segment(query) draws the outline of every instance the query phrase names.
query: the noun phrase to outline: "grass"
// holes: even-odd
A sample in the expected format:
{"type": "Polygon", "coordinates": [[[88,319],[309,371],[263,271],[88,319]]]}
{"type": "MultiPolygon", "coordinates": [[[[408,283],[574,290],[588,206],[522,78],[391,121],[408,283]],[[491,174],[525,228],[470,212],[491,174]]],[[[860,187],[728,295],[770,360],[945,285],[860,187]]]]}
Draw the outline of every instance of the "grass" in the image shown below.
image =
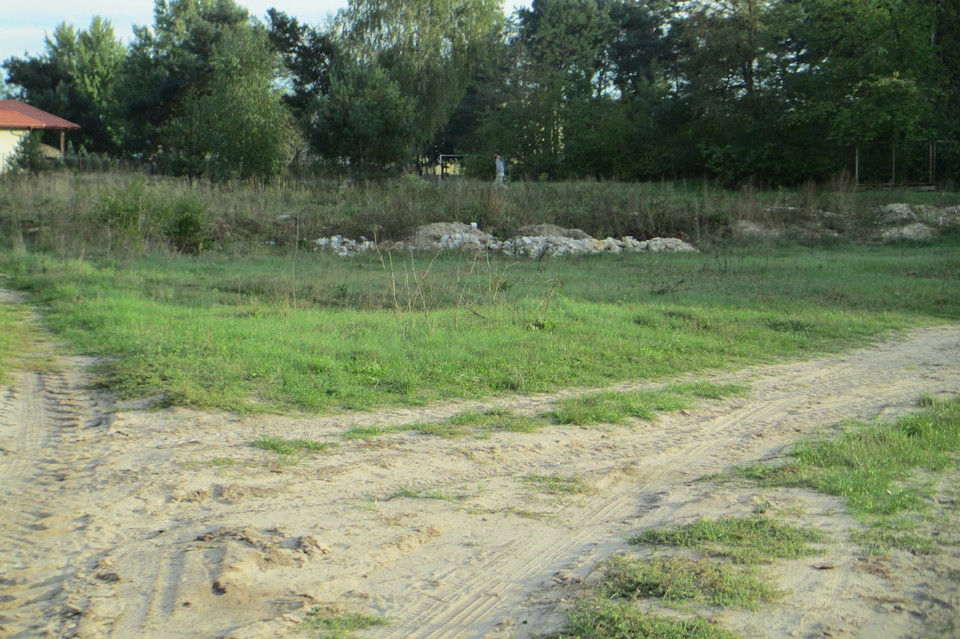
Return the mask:
{"type": "Polygon", "coordinates": [[[306,454],[320,452],[329,449],[337,444],[330,442],[321,442],[305,439],[289,439],[273,436],[262,436],[250,443],[253,446],[265,450],[272,451],[282,456],[288,456],[296,454],[306,454]]]}
{"type": "Polygon", "coordinates": [[[0,304],[0,381],[5,381],[14,370],[32,371],[36,372],[48,370],[53,366],[52,356],[43,354],[39,345],[43,339],[36,325],[27,320],[28,310],[21,304],[8,302],[0,304]]]}
{"type": "Polygon", "coordinates": [[[924,519],[936,494],[935,478],[956,472],[960,450],[960,398],[938,400],[921,398],[921,411],[901,417],[894,422],[848,422],[841,424],[836,432],[797,443],[784,461],[773,465],[752,465],[734,469],[732,476],[746,478],[771,486],[799,486],[843,498],[852,512],[872,526],[857,538],[870,550],[879,552],[891,548],[900,548],[922,553],[931,551],[931,540],[923,532],[929,525],[924,519]]]}
{"type": "Polygon", "coordinates": [[[960,316],[960,243],[944,243],[905,250],[901,247],[871,247],[840,250],[806,248],[691,255],[627,255],[534,262],[491,258],[476,265],[459,256],[413,256],[405,267],[418,283],[396,296],[420,300],[420,307],[392,299],[390,275],[374,257],[345,259],[302,253],[294,267],[292,257],[172,257],[123,260],[73,260],[34,255],[0,255],[0,266],[45,309],[49,325],[76,350],[109,358],[99,367],[100,383],[126,397],[162,396],[161,403],[245,412],[332,411],[516,393],[547,392],[570,386],[602,386],[627,379],[656,379],[690,372],[801,357],[860,344],[883,333],[960,316]],[[667,296],[650,294],[646,273],[672,273],[685,278],[690,288],[667,296]],[[345,302],[329,303],[321,288],[342,285],[357,293],[345,302]],[[491,292],[490,279],[505,273],[513,285],[505,292],[491,292]]]}
{"type": "Polygon", "coordinates": [[[342,436],[345,440],[368,439],[390,434],[409,431],[412,427],[404,425],[399,426],[365,426],[353,427],[344,432],[342,436]]]}
{"type": "Polygon", "coordinates": [[[642,598],[657,598],[668,604],[685,604],[740,608],[755,610],[763,603],[769,602],[781,597],[784,593],[760,578],[755,569],[698,558],[679,557],[667,558],[632,558],[620,555],[613,558],[603,566],[600,581],[599,592],[602,597],[631,600],[642,598]]]}
{"type": "MultiPolygon", "coordinates": [[[[734,469],[727,478],[744,478],[769,486],[805,487],[845,498],[851,511],[872,525],[853,536],[870,553],[900,549],[915,554],[933,554],[958,543],[955,498],[960,492],[956,471],[960,450],[960,396],[946,401],[926,396],[919,400],[921,410],[891,422],[846,422],[834,432],[796,444],[786,459],[774,464],[755,464],[734,469]],[[934,498],[944,500],[933,509],[934,498]]],[[[645,637],[688,639],[733,638],[740,636],[714,626],[701,617],[682,619],[666,618],[640,610],[632,603],[639,598],[655,599],[669,606],[731,606],[753,609],[784,594],[757,577],[755,565],[814,554],[825,538],[816,531],[782,524],[760,514],[747,517],[701,520],[679,527],[647,530],[628,540],[634,544],[668,545],[690,549],[698,557],[648,558],[618,556],[603,565],[592,596],[569,613],[566,625],[548,639],[594,639],[645,637]]],[[[955,627],[955,620],[936,621],[948,635],[955,627]]],[[[947,577],[956,580],[956,570],[947,577]]]]}
{"type": "Polygon", "coordinates": [[[387,498],[387,500],[401,498],[424,499],[434,499],[444,501],[457,501],[465,498],[461,495],[456,495],[446,492],[439,488],[429,489],[423,489],[407,486],[403,486],[387,498]]]}
{"type": "Polygon", "coordinates": [[[542,492],[553,495],[563,495],[582,494],[594,492],[593,488],[587,484],[582,479],[575,477],[564,477],[556,474],[548,475],[540,475],[535,474],[522,477],[521,481],[530,485],[542,492]]]}
{"type": "Polygon", "coordinates": [[[929,486],[908,481],[919,470],[942,472],[956,465],[956,455],[960,450],[960,400],[952,399],[929,405],[920,412],[902,417],[892,424],[880,422],[847,422],[840,425],[837,433],[797,443],[784,463],[768,466],[748,466],[735,469],[736,475],[757,480],[767,485],[808,487],[823,493],[844,497],[853,512],[866,515],[888,515],[907,510],[922,509],[923,504],[930,496],[929,486]]]}
{"type": "Polygon", "coordinates": [[[669,619],[649,614],[633,608],[630,604],[601,600],[581,604],[569,613],[567,622],[561,630],[544,636],[545,639],[738,639],[739,635],[715,626],[702,618],[684,619],[669,619]]]}
{"type": "Polygon", "coordinates": [[[817,553],[817,549],[810,545],[824,541],[823,536],[816,531],[782,524],[763,516],[757,515],[745,518],[730,517],[713,520],[704,519],[676,528],[647,530],[629,539],[631,544],[652,544],[677,546],[695,549],[712,556],[727,558],[738,563],[753,564],[770,562],[775,559],[794,558],[817,553]]]}
{"type": "Polygon", "coordinates": [[[586,425],[604,423],[620,424],[627,418],[654,420],[658,412],[669,412],[690,408],[698,398],[718,399],[733,395],[743,395],[746,391],[746,386],[731,384],[716,384],[703,382],[697,383],[671,385],[660,391],[603,392],[589,394],[559,402],[557,408],[549,414],[558,423],[565,424],[586,425]]]}
{"type": "Polygon", "coordinates": [[[310,634],[318,639],[349,639],[355,636],[355,631],[388,624],[388,620],[383,617],[377,617],[354,612],[348,612],[332,606],[319,606],[310,610],[299,627],[304,632],[310,634]]]}

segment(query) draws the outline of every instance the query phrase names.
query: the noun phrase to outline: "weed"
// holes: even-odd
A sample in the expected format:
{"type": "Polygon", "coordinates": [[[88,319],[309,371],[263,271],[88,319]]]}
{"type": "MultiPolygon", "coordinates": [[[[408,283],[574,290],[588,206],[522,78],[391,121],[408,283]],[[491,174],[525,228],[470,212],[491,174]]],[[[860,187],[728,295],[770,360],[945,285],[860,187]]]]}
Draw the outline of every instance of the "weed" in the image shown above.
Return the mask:
{"type": "Polygon", "coordinates": [[[743,518],[730,517],[713,520],[705,519],[674,529],[650,529],[629,539],[631,544],[654,544],[676,546],[698,549],[713,556],[726,557],[739,563],[766,563],[779,558],[796,558],[818,552],[810,544],[824,542],[824,537],[818,531],[780,524],[762,515],[743,518]]]}
{"type": "Polygon", "coordinates": [[[262,436],[250,443],[254,447],[275,452],[279,455],[285,456],[289,455],[319,452],[326,450],[337,444],[330,442],[321,442],[305,439],[289,439],[273,436],[262,436]]]}
{"type": "Polygon", "coordinates": [[[670,603],[687,603],[706,604],[716,606],[755,609],[761,604],[783,596],[781,591],[761,580],[754,569],[703,559],[677,557],[644,559],[621,556],[613,558],[603,566],[598,588],[601,595],[605,597],[632,599],[643,598],[658,598],[670,603]]]}
{"type": "Polygon", "coordinates": [[[544,639],[737,639],[739,635],[712,625],[702,618],[684,619],[669,619],[645,613],[634,608],[629,604],[611,602],[602,600],[598,602],[588,602],[580,605],[570,612],[567,623],[560,631],[545,636],[544,639]]]}
{"type": "Polygon", "coordinates": [[[354,631],[388,624],[388,620],[384,617],[378,617],[352,612],[348,612],[333,606],[319,606],[310,610],[300,625],[303,630],[311,633],[318,639],[348,639],[354,636],[354,631]]]}
{"type": "Polygon", "coordinates": [[[558,475],[533,475],[522,476],[521,481],[535,487],[539,490],[548,494],[557,495],[565,495],[589,493],[596,491],[581,479],[576,477],[565,477],[558,475]]]}
{"type": "Polygon", "coordinates": [[[646,390],[626,392],[604,392],[589,394],[559,402],[557,408],[549,414],[558,423],[565,424],[588,425],[602,423],[621,423],[628,418],[651,420],[655,419],[658,412],[668,412],[689,408],[695,400],[701,398],[718,399],[726,396],[743,394],[746,389],[743,385],[701,383],[672,384],[659,391],[646,390]]]}
{"type": "Polygon", "coordinates": [[[445,501],[457,501],[466,498],[460,495],[456,495],[446,492],[439,488],[429,489],[422,489],[406,486],[400,488],[386,499],[389,500],[399,498],[428,499],[433,499],[445,501]]]}
{"type": "Polygon", "coordinates": [[[368,439],[388,434],[407,431],[412,427],[402,426],[361,426],[351,428],[343,433],[342,437],[347,440],[356,439],[368,439]]]}

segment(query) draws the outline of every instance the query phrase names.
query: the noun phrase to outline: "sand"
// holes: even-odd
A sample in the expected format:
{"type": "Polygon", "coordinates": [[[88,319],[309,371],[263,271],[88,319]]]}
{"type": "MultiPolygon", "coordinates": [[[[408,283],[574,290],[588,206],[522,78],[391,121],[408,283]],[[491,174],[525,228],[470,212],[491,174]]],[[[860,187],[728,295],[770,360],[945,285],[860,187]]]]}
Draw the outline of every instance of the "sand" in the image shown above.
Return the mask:
{"type": "MultiPolygon", "coordinates": [[[[954,394],[960,386],[960,326],[918,329],[889,341],[840,355],[697,378],[750,384],[751,394],[663,416],[657,421],[605,427],[547,427],[534,434],[498,433],[486,438],[445,439],[411,432],[343,442],[342,433],[354,425],[391,425],[438,419],[467,409],[506,408],[522,413],[541,412],[565,393],[331,416],[245,416],[180,409],[154,411],[90,390],[86,359],[59,356],[58,372],[17,374],[0,391],[0,471],[3,494],[0,522],[0,636],[15,638],[58,637],[137,639],[304,637],[299,624],[313,606],[328,604],[389,619],[388,625],[363,631],[359,636],[379,639],[526,638],[557,629],[567,608],[587,592],[598,563],[630,548],[625,539],[645,528],[755,511],[757,505],[828,533],[822,555],[775,565],[767,572],[789,595],[759,611],[709,611],[714,622],[753,637],[880,637],[955,636],[960,594],[958,526],[943,531],[938,555],[867,557],[848,537],[859,526],[836,500],[798,490],[764,490],[700,480],[735,464],[772,458],[798,438],[848,419],[890,418],[915,408],[919,395],[954,394]],[[290,462],[249,444],[261,435],[338,442],[337,447],[290,462]],[[578,477],[591,490],[564,497],[545,493],[523,478],[532,475],[578,477]]],[[[955,503],[943,505],[960,524],[955,503]]],[[[651,386],[624,383],[619,390],[651,386]]]]}

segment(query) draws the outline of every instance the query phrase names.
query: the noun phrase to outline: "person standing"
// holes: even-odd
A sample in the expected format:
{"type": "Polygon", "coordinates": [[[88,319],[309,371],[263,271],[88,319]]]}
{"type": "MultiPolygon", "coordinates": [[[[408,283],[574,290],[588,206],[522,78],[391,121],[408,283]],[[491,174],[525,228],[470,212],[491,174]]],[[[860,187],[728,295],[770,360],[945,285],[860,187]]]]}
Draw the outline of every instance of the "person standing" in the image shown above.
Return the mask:
{"type": "Polygon", "coordinates": [[[495,153],[495,163],[496,179],[495,183],[500,186],[506,187],[505,181],[507,170],[506,163],[503,157],[499,153],[495,153]]]}

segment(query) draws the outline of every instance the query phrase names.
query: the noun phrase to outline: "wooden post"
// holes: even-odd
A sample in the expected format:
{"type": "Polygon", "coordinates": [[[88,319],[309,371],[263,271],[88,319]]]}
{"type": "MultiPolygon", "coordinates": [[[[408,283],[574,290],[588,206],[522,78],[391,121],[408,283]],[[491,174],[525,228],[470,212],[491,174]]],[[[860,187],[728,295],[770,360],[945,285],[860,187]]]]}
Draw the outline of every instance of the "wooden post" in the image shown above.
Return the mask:
{"type": "Polygon", "coordinates": [[[854,171],[854,178],[855,186],[859,187],[860,158],[859,153],[859,145],[855,143],[854,150],[854,158],[855,162],[854,171]]]}

